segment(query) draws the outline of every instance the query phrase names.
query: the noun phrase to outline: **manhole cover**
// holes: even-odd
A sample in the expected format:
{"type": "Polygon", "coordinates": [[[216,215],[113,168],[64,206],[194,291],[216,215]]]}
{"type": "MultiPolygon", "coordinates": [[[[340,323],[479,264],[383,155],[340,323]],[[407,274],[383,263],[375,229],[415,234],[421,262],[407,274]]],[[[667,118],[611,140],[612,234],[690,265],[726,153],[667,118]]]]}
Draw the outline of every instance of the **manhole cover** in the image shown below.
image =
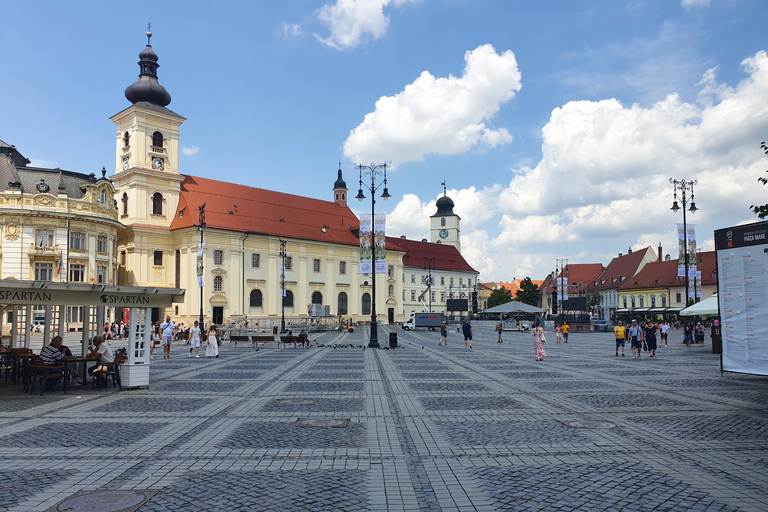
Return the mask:
{"type": "Polygon", "coordinates": [[[314,399],[296,398],[292,398],[288,399],[281,399],[276,401],[276,404],[280,406],[286,406],[307,405],[314,405],[318,403],[318,401],[314,399]]]}
{"type": "Polygon", "coordinates": [[[573,428],[588,429],[611,429],[617,426],[614,424],[609,422],[593,421],[585,420],[587,421],[577,421],[568,423],[567,425],[573,428]]]}
{"type": "Polygon", "coordinates": [[[115,490],[111,491],[96,491],[79,493],[61,502],[53,509],[57,512],[131,512],[136,510],[150,498],[156,492],[148,491],[124,490],[115,490]]]}
{"type": "Polygon", "coordinates": [[[325,427],[342,428],[347,426],[350,420],[349,419],[331,418],[299,418],[297,421],[297,426],[302,427],[325,427]]]}

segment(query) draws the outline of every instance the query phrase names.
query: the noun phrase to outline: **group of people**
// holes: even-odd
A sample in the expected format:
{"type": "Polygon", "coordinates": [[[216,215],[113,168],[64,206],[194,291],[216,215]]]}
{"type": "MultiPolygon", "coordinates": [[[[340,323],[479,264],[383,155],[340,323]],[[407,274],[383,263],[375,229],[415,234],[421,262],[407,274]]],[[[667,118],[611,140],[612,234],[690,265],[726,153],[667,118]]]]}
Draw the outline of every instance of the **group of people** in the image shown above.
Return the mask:
{"type": "MultiPolygon", "coordinates": [[[[50,368],[49,375],[55,378],[48,379],[47,387],[51,389],[54,388],[60,379],[65,377],[62,363],[73,357],[72,353],[68,347],[63,344],[63,340],[61,336],[56,336],[51,339],[50,343],[41,350],[40,356],[44,364],[50,368]]],[[[98,364],[88,368],[89,375],[93,376],[99,365],[107,365],[113,363],[115,359],[114,353],[109,345],[104,341],[103,336],[93,336],[92,345],[88,346],[88,351],[85,358],[89,360],[97,360],[98,364]]],[[[76,379],[79,373],[75,369],[74,373],[76,379]]]]}
{"type": "Polygon", "coordinates": [[[615,355],[619,356],[619,350],[621,347],[621,356],[625,356],[625,346],[628,341],[632,352],[633,359],[640,358],[643,350],[648,351],[650,357],[654,357],[658,346],[668,347],[668,333],[670,326],[668,322],[662,322],[657,325],[651,320],[647,320],[645,325],[640,325],[636,319],[633,319],[631,324],[626,328],[620,320],[614,329],[614,333],[616,341],[616,348],[615,355]],[[657,342],[657,336],[660,336],[660,341],[657,342]]]}
{"type": "MultiPolygon", "coordinates": [[[[188,334],[189,348],[188,357],[192,357],[193,350],[195,353],[195,357],[199,358],[200,347],[203,340],[206,342],[206,349],[204,355],[207,357],[219,357],[219,339],[217,326],[212,323],[206,336],[203,336],[198,321],[195,321],[193,327],[185,330],[188,334]]],[[[180,328],[172,321],[169,315],[163,323],[157,322],[153,327],[153,342],[150,347],[150,358],[153,359],[153,352],[155,344],[162,342],[163,348],[163,359],[170,359],[171,342],[177,337],[180,328]]]]}

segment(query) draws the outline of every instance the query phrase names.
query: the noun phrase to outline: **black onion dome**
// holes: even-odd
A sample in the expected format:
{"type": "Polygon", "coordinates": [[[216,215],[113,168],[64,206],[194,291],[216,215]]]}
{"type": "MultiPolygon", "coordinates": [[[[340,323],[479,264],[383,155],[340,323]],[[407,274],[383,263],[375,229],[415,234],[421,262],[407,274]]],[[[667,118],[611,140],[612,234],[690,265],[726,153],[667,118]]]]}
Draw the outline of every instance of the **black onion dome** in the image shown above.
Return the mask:
{"type": "Polygon", "coordinates": [[[335,183],[334,184],[334,190],[338,189],[342,189],[346,190],[347,188],[345,181],[342,178],[342,171],[340,167],[339,168],[338,173],[338,177],[335,183]]]}
{"type": "Polygon", "coordinates": [[[436,201],[436,205],[437,209],[436,215],[452,215],[455,213],[453,212],[454,202],[446,195],[445,195],[436,201]]]}
{"type": "Polygon", "coordinates": [[[125,89],[125,97],[132,103],[146,102],[166,107],[171,101],[171,96],[163,86],[159,84],[157,79],[158,57],[149,43],[149,38],[151,38],[151,33],[147,31],[148,43],[146,47],[139,55],[140,59],[139,64],[140,69],[139,80],[125,89]]]}

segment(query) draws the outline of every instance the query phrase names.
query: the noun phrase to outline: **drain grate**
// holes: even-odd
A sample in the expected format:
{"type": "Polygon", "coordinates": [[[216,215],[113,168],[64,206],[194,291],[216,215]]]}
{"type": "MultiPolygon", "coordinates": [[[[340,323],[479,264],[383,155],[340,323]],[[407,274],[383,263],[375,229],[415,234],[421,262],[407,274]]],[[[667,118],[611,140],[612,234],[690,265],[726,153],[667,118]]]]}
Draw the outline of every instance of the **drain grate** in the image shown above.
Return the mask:
{"type": "Polygon", "coordinates": [[[595,421],[586,420],[584,421],[578,421],[567,423],[567,426],[574,428],[583,429],[609,429],[617,427],[615,424],[609,422],[595,421]]]}
{"type": "Polygon", "coordinates": [[[297,426],[302,427],[320,427],[343,428],[348,426],[350,419],[348,418],[299,418],[296,423],[297,426]]]}
{"type": "Polygon", "coordinates": [[[312,405],[316,405],[319,401],[315,399],[297,398],[289,398],[287,399],[280,399],[275,401],[276,405],[281,406],[291,406],[312,405]]]}
{"type": "Polygon", "coordinates": [[[133,512],[137,510],[148,500],[157,493],[157,491],[143,490],[111,490],[107,491],[81,491],[59,503],[54,508],[48,509],[51,512],[133,512]]]}

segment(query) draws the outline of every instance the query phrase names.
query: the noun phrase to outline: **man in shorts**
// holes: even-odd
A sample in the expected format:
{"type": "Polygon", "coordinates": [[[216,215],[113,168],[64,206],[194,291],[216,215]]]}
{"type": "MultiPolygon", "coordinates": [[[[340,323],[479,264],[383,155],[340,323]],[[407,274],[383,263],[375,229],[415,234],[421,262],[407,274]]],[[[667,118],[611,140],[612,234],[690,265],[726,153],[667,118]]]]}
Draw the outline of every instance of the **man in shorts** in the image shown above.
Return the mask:
{"type": "Polygon", "coordinates": [[[163,343],[164,359],[170,359],[170,351],[172,339],[173,339],[176,325],[171,320],[170,316],[167,316],[166,321],[162,323],[160,327],[162,334],[163,343]]]}
{"type": "Polygon", "coordinates": [[[465,349],[468,341],[469,348],[472,348],[472,338],[473,330],[469,318],[467,318],[462,326],[462,330],[464,335],[465,341],[465,349]]]}
{"type": "Polygon", "coordinates": [[[564,343],[568,343],[568,337],[570,330],[570,326],[565,321],[561,327],[561,331],[564,339],[564,343]]]}
{"type": "Polygon", "coordinates": [[[616,356],[619,355],[618,351],[621,346],[621,355],[624,356],[624,351],[626,335],[626,329],[623,325],[623,321],[619,321],[617,326],[615,327],[614,331],[616,342],[616,356]]]}
{"type": "Polygon", "coordinates": [[[638,359],[641,357],[642,347],[642,341],[644,332],[642,328],[638,325],[637,320],[633,320],[631,326],[627,330],[627,335],[631,343],[631,348],[633,355],[633,359],[638,359]]]}
{"type": "Polygon", "coordinates": [[[446,322],[442,322],[440,329],[440,333],[441,335],[439,343],[441,346],[444,342],[447,347],[447,327],[446,322]]]}
{"type": "Polygon", "coordinates": [[[191,359],[193,348],[196,352],[195,358],[200,358],[199,353],[201,334],[198,321],[195,321],[193,327],[189,331],[189,341],[190,345],[189,356],[191,359]]]}
{"type": "Polygon", "coordinates": [[[661,323],[659,328],[660,332],[660,341],[661,339],[659,346],[668,346],[668,336],[669,324],[668,322],[664,322],[662,323],[661,323]]]}

